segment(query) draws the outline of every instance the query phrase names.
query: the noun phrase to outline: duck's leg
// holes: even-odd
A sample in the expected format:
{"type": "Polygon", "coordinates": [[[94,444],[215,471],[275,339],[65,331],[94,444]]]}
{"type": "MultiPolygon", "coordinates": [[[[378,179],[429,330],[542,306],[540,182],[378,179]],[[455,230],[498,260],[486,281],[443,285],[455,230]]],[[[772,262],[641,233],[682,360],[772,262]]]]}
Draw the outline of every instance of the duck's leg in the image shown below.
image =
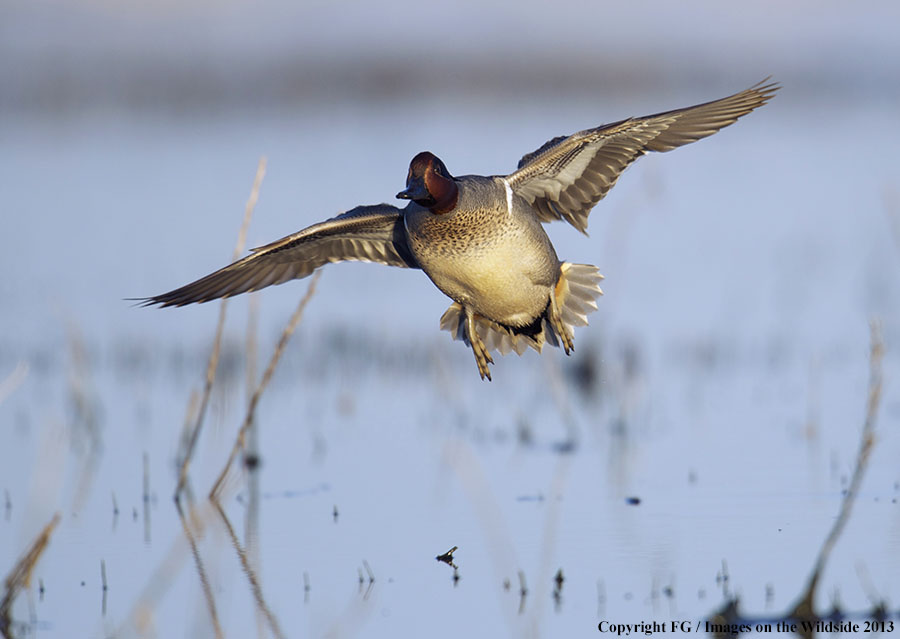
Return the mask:
{"type": "Polygon", "coordinates": [[[466,330],[470,344],[475,358],[479,373],[482,379],[486,378],[491,382],[491,375],[488,365],[494,363],[479,334],[476,329],[475,314],[473,310],[468,307],[464,307],[465,311],[466,325],[466,330]]]}
{"type": "Polygon", "coordinates": [[[550,302],[547,311],[548,319],[553,330],[558,336],[568,356],[574,349],[574,336],[573,332],[563,319],[561,308],[560,299],[563,295],[566,284],[565,278],[561,276],[556,285],[550,290],[550,302]]]}

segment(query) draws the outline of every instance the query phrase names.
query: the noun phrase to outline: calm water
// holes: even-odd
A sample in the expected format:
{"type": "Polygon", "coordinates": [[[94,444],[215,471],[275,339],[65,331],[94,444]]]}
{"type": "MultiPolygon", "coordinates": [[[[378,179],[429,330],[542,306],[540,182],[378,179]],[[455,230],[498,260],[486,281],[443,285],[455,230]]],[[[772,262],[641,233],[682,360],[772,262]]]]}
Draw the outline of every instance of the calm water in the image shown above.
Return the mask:
{"type": "MultiPolygon", "coordinates": [[[[887,349],[878,440],[856,508],[823,576],[819,605],[864,610],[873,596],[897,602],[900,568],[898,339],[898,188],[895,151],[900,146],[900,109],[875,99],[816,104],[786,88],[771,104],[708,141],[639,161],[592,214],[590,239],[559,223],[549,229],[561,258],[598,264],[607,278],[599,310],[578,333],[572,359],[556,351],[497,359],[493,384],[479,381],[470,353],[437,327],[448,301],[420,273],[362,264],[330,266],[258,410],[259,512],[255,544],[261,592],[286,636],[596,636],[598,621],[701,620],[721,604],[724,591],[739,594],[746,613],[773,615],[785,610],[800,592],[836,514],[853,465],[865,409],[870,317],[881,317],[887,349]],[[455,546],[459,579],[434,557],[455,546]],[[553,577],[560,568],[565,576],[560,603],[553,603],[553,577]],[[376,580],[360,585],[366,561],[376,580]],[[519,571],[529,591],[521,602],[519,571]]],[[[0,569],[6,571],[55,511],[63,518],[14,613],[37,636],[213,636],[198,574],[172,500],[179,438],[191,393],[200,387],[219,308],[215,305],[170,310],[138,309],[122,299],[163,292],[227,262],[260,153],[268,156],[268,168],[248,243],[259,245],[358,204],[388,201],[402,186],[409,157],[425,147],[440,155],[453,173],[500,173],[551,136],[623,117],[720,97],[718,90],[632,104],[534,101],[501,118],[493,103],[445,101],[173,120],[98,113],[52,125],[23,117],[4,129],[0,151],[7,243],[0,255],[0,381],[22,363],[28,370],[0,396],[0,485],[10,504],[0,522],[0,569]],[[109,590],[103,612],[100,563],[105,561],[109,590]]],[[[227,456],[247,404],[244,365],[248,300],[230,303],[224,362],[190,478],[197,496],[205,495],[227,456]]],[[[226,635],[251,637],[260,622],[250,585],[218,515],[211,517],[199,547],[226,635]]],[[[261,294],[258,327],[260,371],[306,282],[295,282],[261,294]]],[[[241,483],[222,505],[244,544],[250,491],[241,483]]]]}

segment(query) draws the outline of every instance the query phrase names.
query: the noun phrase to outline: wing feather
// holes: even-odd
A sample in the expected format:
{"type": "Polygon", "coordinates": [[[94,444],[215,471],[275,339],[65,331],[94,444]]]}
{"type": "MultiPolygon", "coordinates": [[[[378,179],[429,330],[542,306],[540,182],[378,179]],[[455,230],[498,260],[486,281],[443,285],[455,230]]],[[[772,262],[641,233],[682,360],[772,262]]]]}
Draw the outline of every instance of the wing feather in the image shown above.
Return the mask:
{"type": "Polygon", "coordinates": [[[325,263],[345,261],[366,261],[401,267],[420,268],[411,253],[407,242],[402,210],[387,204],[357,207],[347,212],[261,247],[253,249],[250,255],[194,282],[169,292],[141,300],[146,305],[175,306],[204,302],[256,290],[307,276],[325,263]]]}
{"type": "Polygon", "coordinates": [[[561,218],[586,233],[589,212],[610,190],[626,167],[648,151],[664,152],[709,136],[766,103],[780,87],[766,79],[744,91],[719,100],[638,118],[633,118],[564,136],[554,138],[520,160],[517,171],[506,177],[512,189],[532,204],[543,223],[561,218]]]}

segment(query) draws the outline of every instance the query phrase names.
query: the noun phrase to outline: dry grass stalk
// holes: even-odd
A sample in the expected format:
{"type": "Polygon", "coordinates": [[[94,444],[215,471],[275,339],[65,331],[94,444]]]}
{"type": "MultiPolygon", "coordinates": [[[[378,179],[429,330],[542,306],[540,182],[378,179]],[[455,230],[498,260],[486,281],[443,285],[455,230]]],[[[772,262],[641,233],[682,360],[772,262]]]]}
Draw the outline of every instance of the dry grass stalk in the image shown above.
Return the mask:
{"type": "MultiPolygon", "coordinates": [[[[183,461],[184,455],[188,448],[193,434],[194,428],[200,408],[201,394],[198,389],[193,389],[190,394],[183,421],[178,445],[179,457],[183,461]]],[[[182,492],[190,488],[186,482],[182,487],[182,492]]]]}
{"type": "Polygon", "coordinates": [[[23,361],[19,361],[12,372],[5,378],[0,381],[0,404],[17,389],[27,376],[29,369],[28,364],[23,361]]]}
{"type": "MultiPolygon", "coordinates": [[[[111,636],[131,636],[135,630],[139,636],[149,636],[156,633],[152,631],[154,613],[163,597],[170,591],[172,582],[186,564],[186,552],[188,548],[179,536],[174,538],[165,555],[148,578],[129,615],[111,636]]],[[[208,501],[204,501],[191,508],[184,514],[190,525],[194,538],[200,537],[214,516],[208,501]]]]}
{"type": "Polygon", "coordinates": [[[273,374],[290,338],[298,326],[307,305],[314,293],[321,271],[317,271],[312,277],[308,289],[295,310],[283,332],[260,382],[251,398],[245,418],[228,459],[218,478],[210,491],[209,498],[215,501],[219,499],[222,487],[238,453],[245,448],[247,433],[254,419],[256,407],[273,374]]]}
{"type": "Polygon", "coordinates": [[[245,346],[246,372],[246,389],[248,402],[252,395],[257,382],[258,343],[257,339],[259,311],[259,297],[258,292],[251,292],[249,296],[247,329],[245,346]]]}
{"type": "MultiPolygon", "coordinates": [[[[205,566],[201,557],[195,535],[190,526],[183,510],[181,502],[177,501],[176,506],[185,536],[189,543],[197,571],[200,579],[204,597],[217,639],[222,639],[224,635],[218,614],[212,589],[205,566]]],[[[204,525],[201,519],[193,517],[195,523],[198,527],[198,533],[202,534],[204,525]]]]}
{"type": "Polygon", "coordinates": [[[15,599],[23,588],[27,588],[30,584],[34,568],[37,562],[49,543],[52,534],[60,519],[60,514],[56,513],[35,539],[28,551],[22,556],[7,576],[4,583],[5,591],[0,603],[0,635],[6,637],[11,636],[9,631],[11,623],[11,609],[15,599]]]}
{"type": "Polygon", "coordinates": [[[95,471],[98,466],[102,452],[101,409],[100,402],[92,387],[88,353],[83,337],[74,322],[69,321],[68,335],[71,363],[69,378],[69,401],[71,408],[71,415],[69,421],[72,444],[76,451],[83,454],[83,462],[80,469],[73,498],[72,510],[76,512],[80,511],[90,493],[95,471]]]}
{"type": "Polygon", "coordinates": [[[882,363],[884,348],[880,324],[876,321],[872,321],[870,327],[870,366],[866,412],[854,472],[842,502],[839,514],[821,549],[806,589],[790,616],[799,619],[815,619],[814,600],[818,584],[825,565],[850,515],[866,470],[875,441],[874,432],[882,391],[882,363]]]}
{"type": "MultiPolygon", "coordinates": [[[[184,488],[190,461],[193,455],[207,409],[216,373],[220,353],[227,308],[227,298],[221,301],[219,316],[212,351],[207,365],[206,378],[199,411],[185,451],[181,458],[178,483],[176,488],[175,499],[179,498],[184,488]]],[[[260,187],[266,171],[266,159],[263,155],[259,161],[251,192],[246,204],[244,217],[239,232],[232,260],[237,260],[244,248],[247,232],[258,198],[260,187]]]]}
{"type": "Polygon", "coordinates": [[[218,502],[212,501],[226,527],[231,543],[237,554],[243,570],[248,579],[258,610],[263,614],[269,625],[271,631],[274,636],[280,639],[285,637],[275,616],[272,612],[265,600],[259,580],[245,550],[242,546],[226,514],[218,502]]]}
{"type": "MultiPolygon", "coordinates": [[[[251,472],[248,478],[247,495],[247,506],[244,524],[244,537],[246,541],[246,551],[252,564],[260,567],[258,538],[260,500],[260,484],[258,472],[251,472]]],[[[249,299],[245,350],[245,374],[247,399],[248,403],[252,397],[258,374],[257,368],[258,354],[257,331],[259,312],[259,295],[252,292],[249,299]]],[[[258,426],[256,420],[253,420],[248,433],[246,453],[247,457],[258,458],[258,426]]],[[[258,608],[256,614],[257,636],[261,638],[265,636],[265,618],[258,608]]]]}
{"type": "Polygon", "coordinates": [[[267,157],[261,156],[258,162],[257,169],[251,191],[245,206],[245,214],[239,232],[238,238],[233,256],[233,261],[237,260],[245,248],[247,231],[257,203],[262,182],[265,175],[267,164],[267,157]]]}

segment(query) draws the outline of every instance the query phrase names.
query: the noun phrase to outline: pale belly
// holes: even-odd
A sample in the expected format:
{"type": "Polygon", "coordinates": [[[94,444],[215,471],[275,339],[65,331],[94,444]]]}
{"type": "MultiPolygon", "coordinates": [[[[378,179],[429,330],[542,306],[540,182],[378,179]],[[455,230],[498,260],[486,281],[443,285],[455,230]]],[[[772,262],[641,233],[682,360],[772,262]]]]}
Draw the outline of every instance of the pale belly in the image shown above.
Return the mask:
{"type": "Polygon", "coordinates": [[[538,265],[523,264],[520,253],[509,255],[500,252],[485,254],[474,259],[463,259],[447,261],[425,270],[436,286],[452,299],[473,309],[477,314],[506,325],[515,326],[527,325],[543,312],[547,305],[551,288],[555,283],[555,279],[546,264],[538,265]]]}
{"type": "Polygon", "coordinates": [[[414,233],[410,235],[410,245],[424,271],[439,289],[451,298],[487,318],[511,326],[528,325],[545,310],[548,302],[551,288],[559,277],[559,262],[552,246],[540,226],[533,228],[513,224],[508,228],[496,229],[488,236],[467,230],[472,241],[454,243],[452,251],[445,246],[437,246],[427,238],[414,233]]]}

